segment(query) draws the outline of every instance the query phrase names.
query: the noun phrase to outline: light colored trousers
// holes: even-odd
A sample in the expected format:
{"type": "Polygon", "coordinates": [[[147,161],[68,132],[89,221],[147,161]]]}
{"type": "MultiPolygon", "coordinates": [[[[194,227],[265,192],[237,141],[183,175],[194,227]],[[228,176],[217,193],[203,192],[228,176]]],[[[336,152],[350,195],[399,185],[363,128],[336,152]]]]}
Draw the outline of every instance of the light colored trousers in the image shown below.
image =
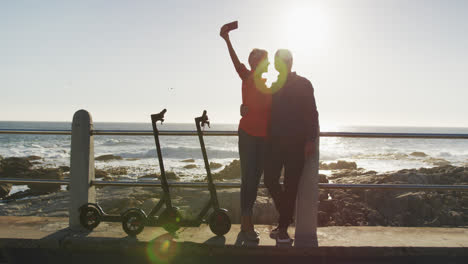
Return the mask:
{"type": "Polygon", "coordinates": [[[319,193],[318,186],[319,178],[318,174],[319,168],[319,137],[316,138],[315,143],[316,150],[314,155],[305,160],[304,167],[299,184],[296,201],[296,210],[295,223],[296,227],[295,232],[295,239],[294,246],[299,247],[318,247],[317,230],[317,221],[318,201],[319,193]]]}

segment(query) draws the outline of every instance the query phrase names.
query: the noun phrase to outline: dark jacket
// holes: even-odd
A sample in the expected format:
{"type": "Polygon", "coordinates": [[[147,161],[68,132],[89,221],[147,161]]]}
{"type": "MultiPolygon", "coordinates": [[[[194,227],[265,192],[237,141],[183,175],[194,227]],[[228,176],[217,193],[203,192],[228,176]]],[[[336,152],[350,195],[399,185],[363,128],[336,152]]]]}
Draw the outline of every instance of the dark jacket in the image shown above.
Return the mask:
{"type": "Polygon", "coordinates": [[[308,140],[312,140],[318,137],[319,129],[318,113],[314,95],[314,89],[310,81],[305,78],[298,75],[293,71],[288,76],[284,85],[280,88],[276,87],[277,91],[273,94],[272,103],[270,130],[270,138],[275,141],[303,144],[308,140]]]}

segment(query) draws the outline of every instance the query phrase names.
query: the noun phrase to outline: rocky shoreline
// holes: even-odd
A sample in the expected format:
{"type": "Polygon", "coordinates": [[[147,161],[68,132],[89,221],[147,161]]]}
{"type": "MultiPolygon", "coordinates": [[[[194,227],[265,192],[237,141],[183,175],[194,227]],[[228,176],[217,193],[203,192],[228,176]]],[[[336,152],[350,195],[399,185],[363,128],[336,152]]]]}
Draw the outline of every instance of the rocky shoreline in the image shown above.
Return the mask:
{"type": "MultiPolygon", "coordinates": [[[[435,192],[379,190],[320,190],[318,219],[320,226],[378,226],[432,226],[457,227],[468,226],[468,192],[442,191],[435,192]]],[[[321,170],[330,170],[329,176],[320,175],[320,182],[375,184],[427,184],[468,185],[468,168],[445,165],[432,168],[408,169],[385,173],[379,173],[358,168],[354,162],[339,161],[331,164],[321,164],[321,170]]],[[[45,185],[29,184],[29,190],[7,196],[11,188],[11,184],[0,184],[0,215],[68,216],[68,192],[56,184],[45,185]]],[[[107,213],[118,213],[130,207],[140,207],[149,212],[161,195],[161,190],[157,188],[139,187],[125,188],[108,186],[97,189],[97,200],[107,213]]],[[[69,175],[69,167],[49,168],[41,167],[40,157],[31,156],[23,158],[14,157],[6,158],[0,157],[0,177],[10,178],[67,179],[69,175]]],[[[181,188],[172,188],[173,203],[178,206],[186,217],[195,217],[209,198],[208,190],[181,188]]],[[[277,219],[276,211],[266,189],[260,189],[254,211],[254,222],[261,224],[274,224],[277,219]]],[[[217,190],[221,206],[229,210],[233,222],[238,224],[240,217],[239,189],[217,190]]],[[[240,162],[235,160],[213,175],[216,181],[239,181],[240,171],[240,162]]],[[[96,170],[96,178],[104,180],[118,180],[126,174],[125,166],[103,170],[96,170]]],[[[168,178],[176,182],[180,177],[172,172],[167,172],[168,178]]],[[[139,178],[146,179],[160,177],[156,174],[150,174],[139,178]]],[[[184,161],[190,163],[194,161],[184,161]]]]}

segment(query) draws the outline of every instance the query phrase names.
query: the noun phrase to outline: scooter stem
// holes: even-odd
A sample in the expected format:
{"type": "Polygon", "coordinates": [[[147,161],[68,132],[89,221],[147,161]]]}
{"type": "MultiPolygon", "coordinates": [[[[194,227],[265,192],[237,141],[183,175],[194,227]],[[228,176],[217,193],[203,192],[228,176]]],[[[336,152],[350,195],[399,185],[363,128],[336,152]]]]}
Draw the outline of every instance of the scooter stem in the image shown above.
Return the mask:
{"type": "Polygon", "coordinates": [[[169,188],[165,172],[161,149],[160,145],[159,136],[159,131],[158,131],[156,123],[159,121],[163,122],[164,120],[164,114],[168,111],[164,108],[160,113],[151,115],[152,124],[153,128],[155,141],[156,145],[158,159],[161,173],[161,177],[160,177],[162,185],[163,190],[167,199],[165,199],[167,209],[168,208],[172,208],[171,200],[169,196],[169,188]]]}
{"type": "Polygon", "coordinates": [[[208,184],[211,200],[215,209],[218,209],[219,207],[215,186],[214,186],[210,168],[206,151],[206,148],[204,143],[203,134],[201,130],[201,126],[204,126],[206,123],[209,127],[209,122],[206,110],[204,110],[202,116],[198,117],[195,118],[196,128],[197,126],[197,131],[200,143],[204,161],[207,174],[208,184]]]}

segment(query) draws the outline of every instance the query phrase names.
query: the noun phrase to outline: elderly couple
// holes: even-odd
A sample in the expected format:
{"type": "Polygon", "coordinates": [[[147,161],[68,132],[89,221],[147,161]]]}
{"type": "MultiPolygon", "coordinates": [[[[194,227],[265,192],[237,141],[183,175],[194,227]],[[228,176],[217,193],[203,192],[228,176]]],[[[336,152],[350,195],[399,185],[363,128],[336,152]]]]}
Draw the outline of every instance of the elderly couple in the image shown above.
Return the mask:
{"type": "Polygon", "coordinates": [[[234,66],[242,81],[242,93],[241,118],[238,131],[239,139],[239,151],[241,166],[241,232],[250,240],[259,240],[259,234],[254,228],[252,217],[254,204],[261,175],[264,174],[264,181],[279,213],[279,224],[269,235],[279,243],[291,243],[292,241],[288,233],[288,226],[292,223],[299,182],[306,159],[313,157],[318,160],[318,140],[319,128],[318,115],[314,95],[314,90],[309,80],[291,71],[293,60],[291,52],[282,48],[275,53],[275,68],[279,73],[277,81],[268,89],[262,74],[268,71],[269,64],[267,51],[259,49],[253,49],[248,58],[250,70],[239,61],[230,41],[228,24],[221,28],[220,35],[226,42],[234,66]],[[280,185],[279,180],[284,166],[284,185],[280,185]]]}

